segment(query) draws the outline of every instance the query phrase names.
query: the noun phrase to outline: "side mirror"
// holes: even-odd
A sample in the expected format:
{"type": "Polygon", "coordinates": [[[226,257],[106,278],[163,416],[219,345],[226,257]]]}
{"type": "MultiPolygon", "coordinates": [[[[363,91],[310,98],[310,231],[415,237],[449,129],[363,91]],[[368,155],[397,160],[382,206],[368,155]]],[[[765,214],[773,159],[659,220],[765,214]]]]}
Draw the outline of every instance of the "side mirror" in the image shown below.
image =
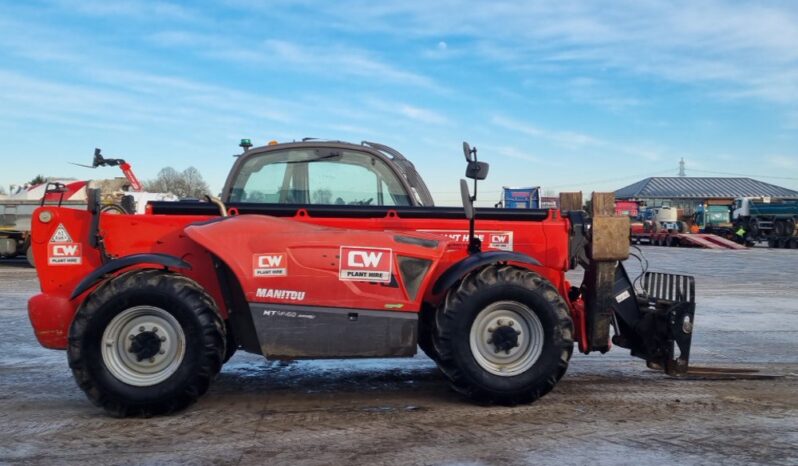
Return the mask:
{"type": "Polygon", "coordinates": [[[460,179],[460,187],[462,202],[464,207],[465,213],[466,218],[470,220],[474,218],[474,209],[467,182],[465,179],[460,179]]]}
{"type": "Polygon", "coordinates": [[[473,152],[469,144],[465,141],[463,143],[463,151],[467,162],[471,162],[473,159],[473,152]]]}
{"type": "Polygon", "coordinates": [[[487,177],[489,169],[489,164],[485,162],[469,161],[466,171],[465,176],[468,178],[476,180],[483,180],[487,177]]]}

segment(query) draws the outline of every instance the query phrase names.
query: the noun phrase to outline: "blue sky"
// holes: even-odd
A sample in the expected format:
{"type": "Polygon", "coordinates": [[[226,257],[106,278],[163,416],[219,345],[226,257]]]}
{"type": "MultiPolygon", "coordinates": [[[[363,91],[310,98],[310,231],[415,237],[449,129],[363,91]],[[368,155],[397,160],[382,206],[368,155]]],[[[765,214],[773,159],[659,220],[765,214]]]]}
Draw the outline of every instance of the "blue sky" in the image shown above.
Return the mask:
{"type": "Polygon", "coordinates": [[[482,190],[484,204],[498,199],[501,185],[541,185],[548,190],[614,190],[647,176],[676,175],[680,157],[686,159],[688,175],[744,174],[798,190],[798,2],[652,1],[538,2],[366,1],[282,1],[164,2],[84,0],[80,1],[0,2],[0,186],[26,181],[38,173],[82,178],[116,176],[113,167],[97,173],[66,164],[70,161],[89,163],[95,145],[107,154],[128,159],[141,179],[152,178],[162,166],[197,166],[215,191],[221,188],[241,137],[261,145],[272,139],[286,141],[309,136],[353,141],[370,140],[392,145],[413,160],[440,204],[458,203],[457,182],[464,168],[460,146],[464,139],[479,148],[481,159],[491,163],[491,173],[482,190]]]}

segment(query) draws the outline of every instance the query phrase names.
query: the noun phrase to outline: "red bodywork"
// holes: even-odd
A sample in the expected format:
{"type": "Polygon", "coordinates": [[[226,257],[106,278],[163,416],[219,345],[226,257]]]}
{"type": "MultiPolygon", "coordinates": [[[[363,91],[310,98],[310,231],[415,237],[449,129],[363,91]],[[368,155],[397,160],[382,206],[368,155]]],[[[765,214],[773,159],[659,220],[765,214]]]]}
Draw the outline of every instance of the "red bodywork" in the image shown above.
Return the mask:
{"type": "MultiPolygon", "coordinates": [[[[258,215],[240,215],[221,220],[217,217],[178,215],[101,215],[100,228],[108,254],[113,258],[142,253],[162,253],[177,257],[190,264],[192,269],[179,271],[203,286],[215,300],[224,318],[228,315],[213,261],[216,256],[234,273],[249,302],[290,304],[302,294],[301,304],[418,313],[424,302],[436,306],[443,297],[432,295],[432,284],[449,267],[467,257],[466,243],[468,222],[464,219],[401,218],[397,212],[389,210],[384,218],[314,218],[301,208],[294,217],[280,218],[258,215]],[[397,271],[398,256],[421,258],[433,262],[416,296],[411,296],[397,271]],[[346,263],[350,257],[360,266],[372,267],[378,273],[387,267],[400,286],[390,287],[374,280],[365,281],[342,279],[346,263]],[[397,240],[397,234],[438,241],[434,248],[397,240]],[[379,254],[381,250],[391,255],[387,266],[379,254]]],[[[100,252],[87,243],[92,215],[87,211],[44,206],[33,214],[32,240],[42,292],[29,300],[29,313],[37,338],[44,347],[66,349],[69,326],[80,305],[93,288],[72,300],[70,296],[82,279],[102,265],[100,252]],[[46,224],[41,221],[44,210],[53,216],[46,224]],[[68,238],[58,231],[62,224],[68,238]]],[[[552,209],[544,221],[477,220],[477,232],[483,235],[483,249],[510,249],[538,260],[542,266],[519,265],[533,269],[551,282],[567,301],[570,285],[565,278],[569,254],[569,222],[552,209]]],[[[585,350],[585,324],[581,299],[570,304],[580,349],[585,350]]],[[[134,267],[163,267],[156,265],[138,264],[134,267]]]]}
{"type": "Polygon", "coordinates": [[[635,201],[627,201],[615,200],[615,216],[626,216],[634,218],[638,217],[639,213],[639,204],[635,201]]]}

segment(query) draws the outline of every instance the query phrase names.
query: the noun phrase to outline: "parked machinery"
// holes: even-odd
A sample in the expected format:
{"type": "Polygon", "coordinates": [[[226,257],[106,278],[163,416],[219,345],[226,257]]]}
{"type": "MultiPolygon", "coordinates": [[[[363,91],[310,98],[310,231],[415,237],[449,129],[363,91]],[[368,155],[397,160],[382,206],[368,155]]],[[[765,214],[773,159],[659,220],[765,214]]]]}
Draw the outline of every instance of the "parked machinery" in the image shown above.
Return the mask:
{"type": "Polygon", "coordinates": [[[766,198],[756,198],[744,197],[735,200],[732,217],[734,228],[742,233],[751,241],[767,241],[770,247],[785,248],[798,247],[798,239],[796,239],[796,223],[798,223],[798,200],[781,200],[766,198]]]}
{"type": "Polygon", "coordinates": [[[575,344],[582,353],[610,351],[611,342],[647,362],[648,366],[675,375],[687,372],[695,306],[693,277],[646,271],[636,289],[620,261],[629,257],[628,218],[613,217],[613,195],[594,194],[592,216],[581,210],[581,197],[559,210],[474,208],[478,182],[488,175],[488,164],[477,160],[477,152],[465,143],[466,177],[473,180],[472,189],[461,179],[462,208],[436,207],[412,163],[392,148],[380,144],[310,141],[246,148],[232,168],[220,199],[209,202],[154,202],[143,216],[102,214],[95,191],[91,191],[87,211],[45,206],[33,213],[33,242],[42,291],[29,301],[29,316],[41,345],[67,351],[70,366],[79,385],[92,402],[116,416],[165,414],[186,407],[206,392],[222,365],[238,349],[276,359],[413,356],[418,346],[436,362],[453,388],[478,403],[514,404],[532,402],[550,391],[565,373],[575,344]],[[586,271],[581,286],[571,286],[564,273],[580,264],[586,271]]]}

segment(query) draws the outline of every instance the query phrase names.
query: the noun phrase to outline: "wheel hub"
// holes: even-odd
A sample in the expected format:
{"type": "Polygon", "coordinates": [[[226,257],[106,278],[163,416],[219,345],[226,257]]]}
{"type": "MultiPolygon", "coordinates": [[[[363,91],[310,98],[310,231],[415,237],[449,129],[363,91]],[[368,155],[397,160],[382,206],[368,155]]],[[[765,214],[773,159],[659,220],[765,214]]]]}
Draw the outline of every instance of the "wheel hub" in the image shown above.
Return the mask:
{"type": "Polygon", "coordinates": [[[111,374],[123,383],[134,386],[151,386],[164,381],[177,371],[184,357],[186,349],[186,336],[179,322],[166,310],[158,307],[143,305],[126,309],[113,318],[106,328],[102,338],[102,355],[104,364],[111,374]]]}
{"type": "Polygon", "coordinates": [[[161,338],[157,335],[156,331],[144,331],[133,337],[128,351],[136,356],[138,362],[155,357],[161,350],[161,338]]]}
{"type": "Polygon", "coordinates": [[[519,346],[519,336],[522,332],[515,330],[512,326],[504,325],[495,329],[491,337],[488,341],[488,344],[493,344],[495,354],[503,351],[507,354],[509,354],[511,349],[519,346]]]}

